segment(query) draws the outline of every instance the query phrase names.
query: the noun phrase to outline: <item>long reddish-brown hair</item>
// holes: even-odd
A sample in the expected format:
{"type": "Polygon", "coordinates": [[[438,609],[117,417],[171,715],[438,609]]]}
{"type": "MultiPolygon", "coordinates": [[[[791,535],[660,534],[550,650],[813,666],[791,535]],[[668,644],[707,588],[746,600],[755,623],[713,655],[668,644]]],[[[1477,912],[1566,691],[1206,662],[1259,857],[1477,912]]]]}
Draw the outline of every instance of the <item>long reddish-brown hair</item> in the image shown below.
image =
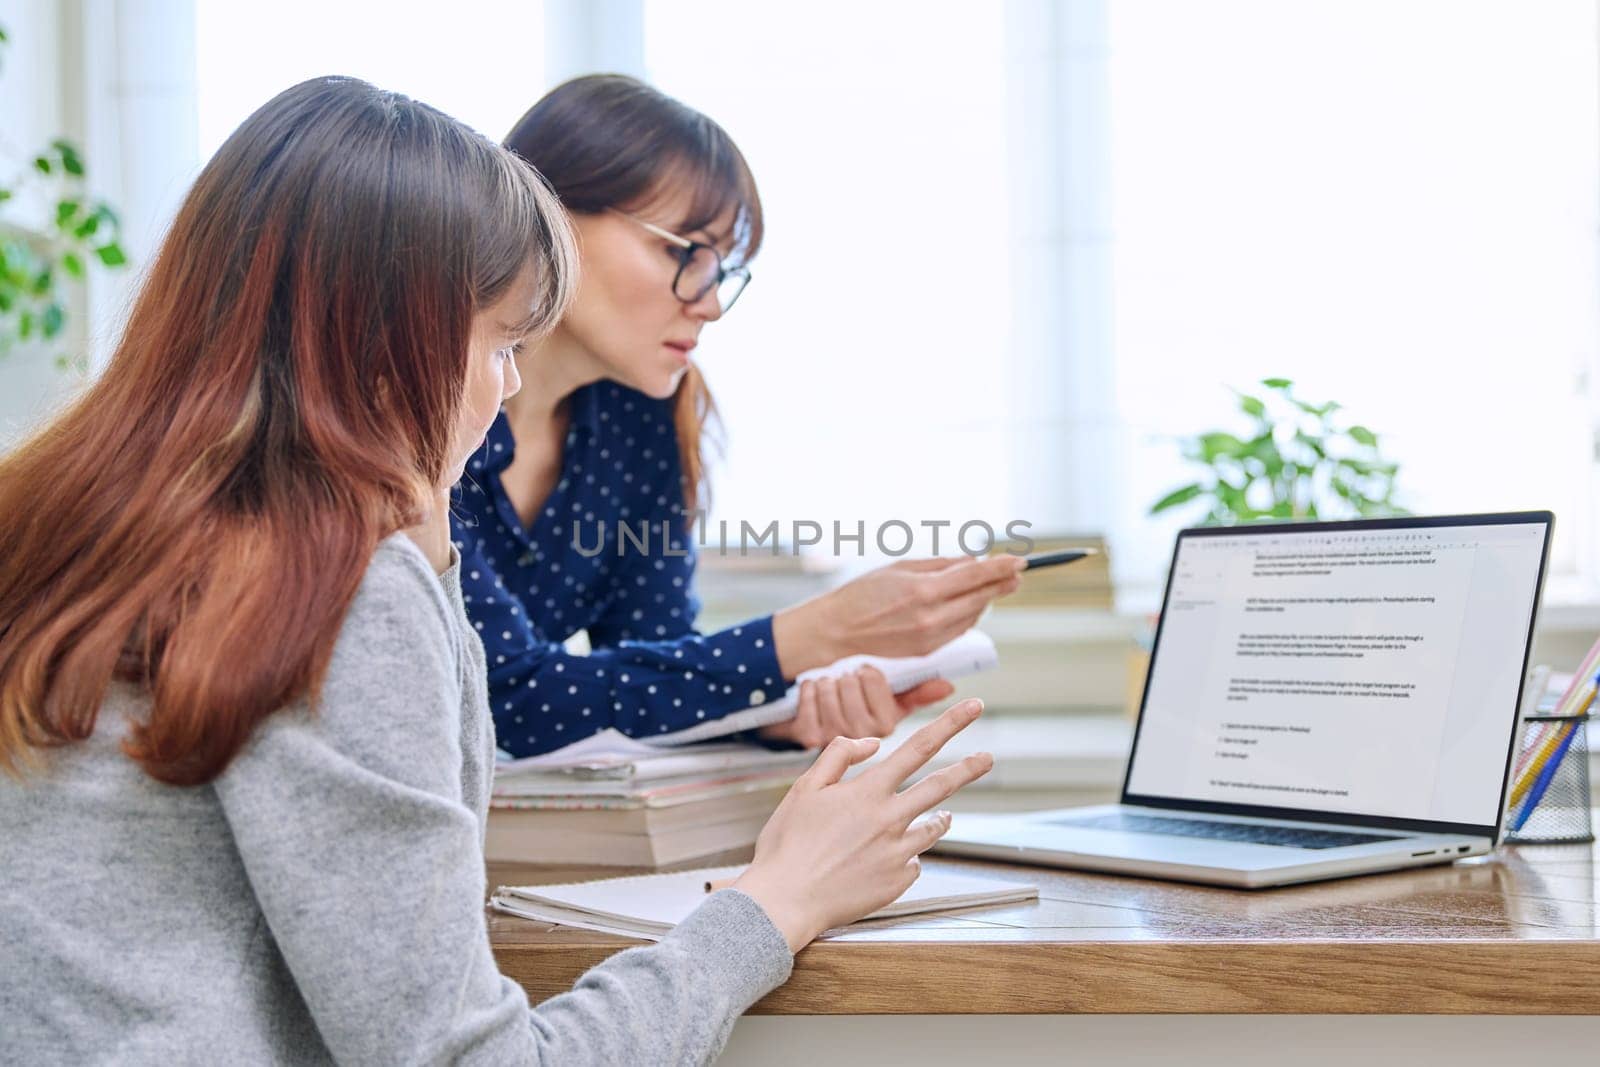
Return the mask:
{"type": "Polygon", "coordinates": [[[186,197],[133,306],[124,336],[104,373],[68,411],[0,461],[0,766],[15,774],[36,763],[39,749],[87,738],[114,679],[139,686],[151,696],[149,717],[130,725],[123,747],[152,777],[174,784],[204,783],[219,775],[262,719],[302,696],[314,700],[345,614],[379,540],[418,521],[432,488],[447,479],[465,381],[472,318],[530,268],[541,287],[530,325],[547,329],[565,308],[576,268],[572,239],[555,198],[524,162],[426,105],[352,79],[323,77],[290,88],[257,111],[222,146],[186,197]]]}
{"type": "MultiPolygon", "coordinates": [[[[601,74],[578,77],[555,87],[524,114],[507,137],[504,145],[529,162],[548,180],[568,211],[590,215],[610,208],[631,209],[649,201],[668,184],[685,181],[692,192],[686,217],[677,223],[679,233],[704,228],[732,209],[734,221],[733,261],[748,263],[760,249],[764,231],[762,205],[751,170],[730,135],[709,117],[635,79],[623,75],[601,74]]],[[[674,421],[683,468],[686,511],[692,514],[709,493],[707,447],[718,421],[715,402],[699,369],[692,364],[680,381],[675,398],[674,421]]]]}

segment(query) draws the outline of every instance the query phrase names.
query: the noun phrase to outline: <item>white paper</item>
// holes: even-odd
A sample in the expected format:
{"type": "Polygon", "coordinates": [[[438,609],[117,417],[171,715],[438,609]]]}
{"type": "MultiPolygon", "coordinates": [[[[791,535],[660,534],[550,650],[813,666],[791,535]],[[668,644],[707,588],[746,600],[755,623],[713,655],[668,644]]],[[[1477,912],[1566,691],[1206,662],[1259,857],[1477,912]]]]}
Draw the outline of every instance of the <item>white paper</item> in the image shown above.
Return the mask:
{"type": "Polygon", "coordinates": [[[519,761],[497,765],[493,789],[496,796],[565,795],[638,790],[663,781],[678,781],[691,777],[703,779],[789,770],[798,776],[815,756],[814,752],[795,750],[774,750],[748,743],[700,745],[670,750],[652,750],[648,755],[616,760],[590,760],[570,766],[522,768],[519,761]]]}
{"type": "Polygon", "coordinates": [[[898,658],[858,655],[847,657],[827,666],[802,673],[783,697],[675,732],[648,739],[647,745],[671,746],[694,742],[786,721],[795,717],[798,711],[799,683],[818,678],[844,675],[867,665],[874,666],[884,674],[892,691],[899,694],[935,678],[954,679],[992,668],[998,663],[998,656],[992,638],[973,628],[926,656],[898,658]]]}
{"type": "Polygon", "coordinates": [[[990,669],[999,662],[993,640],[974,628],[925,656],[896,658],[861,655],[847,657],[827,666],[802,673],[783,697],[681,730],[641,740],[630,738],[610,727],[561,749],[536,756],[498,762],[497,773],[568,767],[589,762],[643,760],[662,755],[662,750],[790,720],[798,711],[799,682],[845,674],[869,664],[883,672],[893,693],[902,693],[935,678],[953,679],[990,669]]]}
{"type": "Polygon", "coordinates": [[[497,774],[526,770],[567,767],[592,762],[654,757],[660,755],[660,750],[628,737],[613,728],[606,728],[588,737],[557,750],[531,757],[498,760],[496,767],[497,774]]]}

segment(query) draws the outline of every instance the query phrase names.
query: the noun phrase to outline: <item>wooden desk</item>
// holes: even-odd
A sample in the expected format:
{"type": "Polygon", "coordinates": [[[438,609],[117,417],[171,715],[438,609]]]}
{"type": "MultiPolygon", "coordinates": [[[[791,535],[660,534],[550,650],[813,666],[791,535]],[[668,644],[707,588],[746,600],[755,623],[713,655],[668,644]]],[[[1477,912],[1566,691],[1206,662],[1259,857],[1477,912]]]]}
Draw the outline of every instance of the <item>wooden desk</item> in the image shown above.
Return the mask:
{"type": "MultiPolygon", "coordinates": [[[[1163,1013],[1590,1014],[1600,1006],[1600,880],[1593,846],[1519,846],[1485,860],[1280,889],[1247,891],[934,857],[927,863],[1040,885],[1038,902],[879,922],[811,946],[798,955],[792,979],[753,1007],[752,1014],[1002,1014],[1163,1013]]],[[[501,970],[522,983],[535,1003],[564,990],[587,968],[635,941],[492,914],[488,928],[501,970]]],[[[494,864],[489,869],[490,886],[560,881],[625,872],[494,864]]]]}

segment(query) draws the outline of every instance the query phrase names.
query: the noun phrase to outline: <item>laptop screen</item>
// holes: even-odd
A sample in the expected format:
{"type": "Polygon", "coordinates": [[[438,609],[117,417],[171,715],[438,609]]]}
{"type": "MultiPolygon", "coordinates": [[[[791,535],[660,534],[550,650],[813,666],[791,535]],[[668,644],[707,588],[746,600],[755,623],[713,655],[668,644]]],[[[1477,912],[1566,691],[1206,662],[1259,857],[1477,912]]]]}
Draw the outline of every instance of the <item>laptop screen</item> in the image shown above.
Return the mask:
{"type": "Polygon", "coordinates": [[[1491,834],[1497,824],[1552,519],[1548,512],[1511,515],[1188,530],[1179,535],[1124,792],[1125,802],[1296,818],[1339,816],[1339,821],[1491,834]]]}

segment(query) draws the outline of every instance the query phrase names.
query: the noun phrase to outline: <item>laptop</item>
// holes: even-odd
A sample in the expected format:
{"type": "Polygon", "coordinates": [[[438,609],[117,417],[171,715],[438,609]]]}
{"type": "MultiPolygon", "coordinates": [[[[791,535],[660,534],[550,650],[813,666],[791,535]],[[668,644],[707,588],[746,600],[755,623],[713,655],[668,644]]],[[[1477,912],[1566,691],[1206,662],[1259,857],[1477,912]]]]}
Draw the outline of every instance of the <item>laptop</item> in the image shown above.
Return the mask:
{"type": "Polygon", "coordinates": [[[1256,888],[1439,863],[1489,852],[1501,839],[1523,689],[1554,520],[1550,511],[1185,529],[1177,538],[1121,795],[1117,804],[1015,814],[959,814],[937,850],[948,854],[1256,888]]]}

